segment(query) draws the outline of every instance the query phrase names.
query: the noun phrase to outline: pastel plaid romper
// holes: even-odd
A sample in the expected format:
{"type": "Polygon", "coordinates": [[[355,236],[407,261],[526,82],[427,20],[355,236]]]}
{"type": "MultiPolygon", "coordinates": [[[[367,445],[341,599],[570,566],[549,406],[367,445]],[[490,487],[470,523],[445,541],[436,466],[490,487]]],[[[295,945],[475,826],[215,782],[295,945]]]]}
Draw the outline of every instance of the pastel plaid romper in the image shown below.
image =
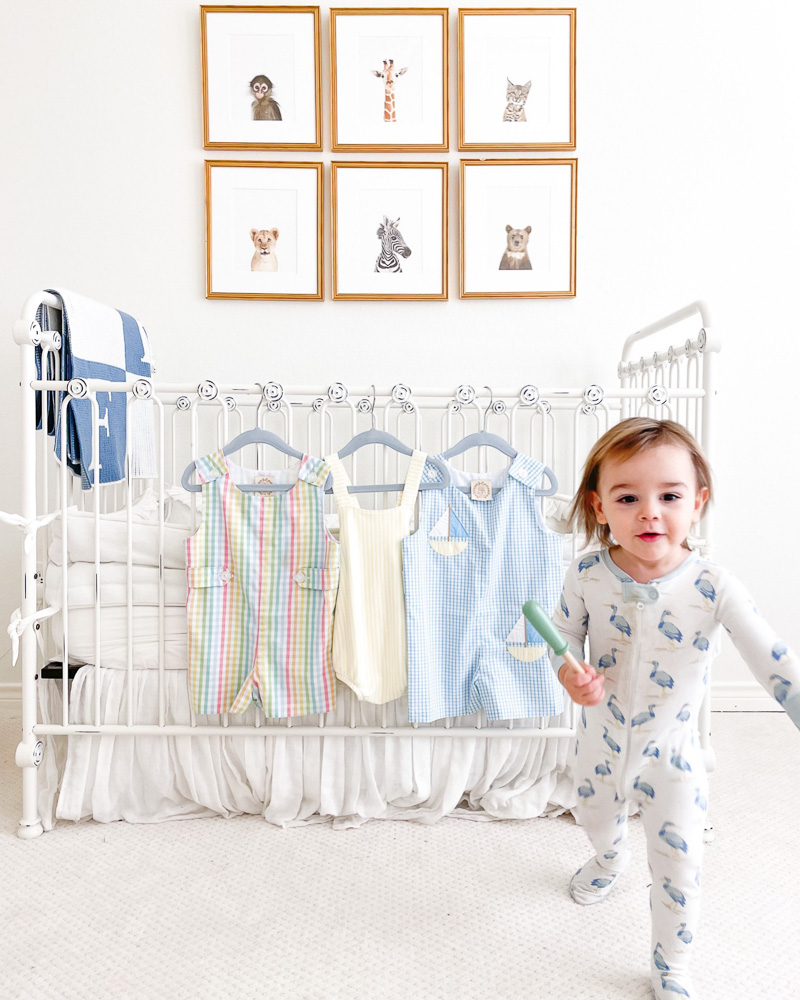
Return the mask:
{"type": "Polygon", "coordinates": [[[190,700],[195,711],[203,714],[244,713],[254,701],[271,717],[300,716],[326,712],[334,707],[335,691],[331,657],[332,621],[339,579],[339,546],[324,527],[323,490],[330,468],[324,461],[306,455],[292,470],[269,473],[239,470],[220,450],[195,462],[202,485],[203,519],[196,533],[187,540],[187,611],[190,700]],[[231,471],[241,481],[297,481],[288,492],[247,492],[238,488],[231,471]]]}

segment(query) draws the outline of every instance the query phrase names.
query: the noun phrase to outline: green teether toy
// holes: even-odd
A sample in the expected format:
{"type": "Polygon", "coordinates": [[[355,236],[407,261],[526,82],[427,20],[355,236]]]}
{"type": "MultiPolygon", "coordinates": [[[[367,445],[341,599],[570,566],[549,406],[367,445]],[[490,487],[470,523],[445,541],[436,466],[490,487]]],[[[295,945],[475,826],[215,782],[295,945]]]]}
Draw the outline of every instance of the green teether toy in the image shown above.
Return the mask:
{"type": "Polygon", "coordinates": [[[540,605],[535,600],[529,600],[523,606],[523,612],[525,616],[544,641],[550,646],[557,655],[562,655],[565,661],[582,673],[586,671],[569,650],[569,644],[553,624],[540,605]]]}

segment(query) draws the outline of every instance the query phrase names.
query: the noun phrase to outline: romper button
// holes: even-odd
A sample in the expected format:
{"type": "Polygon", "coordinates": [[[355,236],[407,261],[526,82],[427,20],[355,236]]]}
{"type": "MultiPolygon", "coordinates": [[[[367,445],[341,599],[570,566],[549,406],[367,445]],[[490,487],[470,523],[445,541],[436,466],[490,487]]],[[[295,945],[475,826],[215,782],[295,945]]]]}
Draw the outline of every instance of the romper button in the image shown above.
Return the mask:
{"type": "Polygon", "coordinates": [[[304,583],[306,579],[306,575],[302,572],[297,572],[293,578],[296,583],[300,584],[304,583]]]}
{"type": "Polygon", "coordinates": [[[644,608],[644,604],[642,602],[638,602],[637,604],[637,608],[640,610],[642,610],[644,608]]]}
{"type": "Polygon", "coordinates": [[[226,582],[230,581],[233,577],[232,571],[226,570],[221,573],[221,580],[226,582]]]}
{"type": "Polygon", "coordinates": [[[656,586],[650,588],[649,595],[652,599],[657,600],[659,596],[659,592],[656,586]]]}

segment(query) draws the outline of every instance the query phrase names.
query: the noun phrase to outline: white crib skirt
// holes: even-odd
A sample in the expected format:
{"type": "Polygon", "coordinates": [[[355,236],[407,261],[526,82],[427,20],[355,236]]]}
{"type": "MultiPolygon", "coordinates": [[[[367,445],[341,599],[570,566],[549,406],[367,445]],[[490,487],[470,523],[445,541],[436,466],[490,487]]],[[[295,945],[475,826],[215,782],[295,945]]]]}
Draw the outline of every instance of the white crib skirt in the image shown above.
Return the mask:
{"type": "MultiPolygon", "coordinates": [[[[373,819],[406,819],[432,824],[447,814],[477,819],[525,818],[562,812],[574,805],[574,789],[568,763],[573,758],[570,739],[505,738],[286,736],[250,737],[73,736],[49,738],[40,772],[39,807],[45,829],[51,829],[56,819],[147,822],[215,815],[260,814],[269,822],[283,827],[327,820],[346,828],[373,819]]],[[[101,722],[126,724],[128,717],[128,680],[125,671],[99,670],[101,722]]],[[[70,723],[94,723],[96,670],[90,666],[79,670],[70,689],[70,723]]],[[[133,671],[134,719],[140,723],[158,723],[158,674],[150,670],[133,671]]],[[[166,724],[189,724],[190,716],[186,672],[171,670],[164,673],[166,724]]],[[[329,724],[349,724],[353,709],[359,722],[380,727],[381,707],[356,703],[341,686],[329,724]]],[[[61,681],[39,681],[40,716],[43,722],[62,722],[61,681]]],[[[407,717],[404,698],[387,706],[387,726],[407,717]]],[[[257,708],[241,717],[231,717],[230,726],[255,723],[257,708]]],[[[219,725],[219,717],[199,717],[198,726],[219,725]]],[[[546,720],[552,726],[564,726],[564,718],[546,720]]],[[[316,725],[318,716],[295,722],[316,725]]]]}

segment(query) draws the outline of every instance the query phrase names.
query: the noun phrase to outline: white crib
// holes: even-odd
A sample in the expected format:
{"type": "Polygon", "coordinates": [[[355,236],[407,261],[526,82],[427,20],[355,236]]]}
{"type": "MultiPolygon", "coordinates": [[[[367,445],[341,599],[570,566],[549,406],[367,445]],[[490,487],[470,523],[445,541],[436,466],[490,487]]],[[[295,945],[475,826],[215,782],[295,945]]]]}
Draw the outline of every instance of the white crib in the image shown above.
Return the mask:
{"type": "MultiPolygon", "coordinates": [[[[22,737],[15,756],[23,778],[23,811],[18,836],[34,839],[59,818],[148,821],[214,814],[258,813],[281,825],[326,820],[349,826],[375,817],[432,821],[454,812],[474,818],[525,817],[568,809],[574,800],[567,751],[574,732],[571,706],[560,717],[489,722],[481,715],[409,725],[404,697],[383,707],[359,703],[348,688],[339,684],[336,709],[322,716],[269,720],[253,706],[244,716],[195,716],[189,705],[185,656],[185,577],[181,563],[184,539],[197,526],[197,500],[179,487],[185,465],[251,427],[269,428],[296,447],[321,456],[341,448],[355,433],[371,425],[387,429],[414,447],[434,455],[478,428],[491,430],[555,471],[559,494],[542,502],[550,526],[565,533],[565,512],[587,450],[617,420],[640,413],[679,420],[713,453],[714,356],[720,346],[710,338],[706,306],[695,302],[626,338],[618,368],[619,387],[522,387],[285,386],[275,383],[220,386],[209,379],[198,386],[139,379],[128,383],[37,378],[34,348],[42,348],[42,372],[58,371],[60,300],[42,291],[28,298],[13,331],[21,352],[22,416],[22,514],[0,516],[23,531],[21,604],[10,629],[19,640],[22,698],[22,737]],[[92,402],[94,455],[97,451],[97,393],[126,391],[129,405],[151,399],[157,445],[156,476],[83,490],[54,452],[52,438],[36,427],[36,392],[92,402]],[[631,360],[644,340],[663,348],[631,360]]],[[[395,482],[402,474],[403,458],[389,451],[376,458],[363,453],[351,459],[354,482],[395,482]]],[[[490,468],[499,457],[482,448],[466,454],[471,467],[490,468]]],[[[708,770],[713,769],[708,698],[701,726],[708,770]]],[[[564,559],[571,560],[581,542],[564,533],[564,559]]],[[[710,514],[701,523],[702,549],[709,550],[710,514]]],[[[382,505],[387,495],[373,494],[373,502],[382,505]]]]}

